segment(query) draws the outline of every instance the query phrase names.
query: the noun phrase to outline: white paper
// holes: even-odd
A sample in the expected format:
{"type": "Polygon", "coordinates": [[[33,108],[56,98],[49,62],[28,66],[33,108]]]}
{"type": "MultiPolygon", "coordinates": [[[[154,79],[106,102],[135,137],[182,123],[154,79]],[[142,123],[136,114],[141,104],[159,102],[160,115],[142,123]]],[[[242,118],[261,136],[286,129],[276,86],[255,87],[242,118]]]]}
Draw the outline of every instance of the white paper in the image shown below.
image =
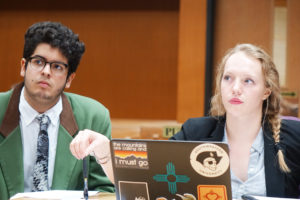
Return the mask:
{"type": "Polygon", "coordinates": [[[258,196],[255,196],[249,195],[251,196],[258,200],[299,200],[297,199],[290,198],[286,198],[272,197],[258,196]]]}
{"type": "MultiPolygon", "coordinates": [[[[79,200],[83,199],[83,191],[79,191],[61,190],[50,190],[52,191],[34,192],[19,193],[10,198],[11,200],[19,198],[34,198],[38,199],[42,198],[44,199],[63,200],[79,200]]],[[[96,191],[90,191],[88,192],[89,196],[94,195],[98,192],[96,191]]]]}

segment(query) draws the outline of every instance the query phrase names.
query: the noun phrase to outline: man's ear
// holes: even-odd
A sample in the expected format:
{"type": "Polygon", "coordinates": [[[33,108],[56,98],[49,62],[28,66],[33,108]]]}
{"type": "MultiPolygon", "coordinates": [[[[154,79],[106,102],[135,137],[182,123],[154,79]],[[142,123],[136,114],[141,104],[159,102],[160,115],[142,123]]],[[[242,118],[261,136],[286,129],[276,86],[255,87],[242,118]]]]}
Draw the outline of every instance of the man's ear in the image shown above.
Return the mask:
{"type": "Polygon", "coordinates": [[[271,93],[271,92],[270,88],[266,88],[265,91],[265,92],[263,96],[263,100],[267,99],[270,95],[271,93]]]}
{"type": "Polygon", "coordinates": [[[68,88],[66,89],[70,88],[72,81],[75,77],[76,75],[74,71],[72,74],[70,74],[67,80],[65,88],[68,88]]]}
{"type": "Polygon", "coordinates": [[[21,67],[20,74],[23,78],[25,76],[26,66],[25,68],[26,62],[25,58],[22,58],[21,61],[21,67]]]}

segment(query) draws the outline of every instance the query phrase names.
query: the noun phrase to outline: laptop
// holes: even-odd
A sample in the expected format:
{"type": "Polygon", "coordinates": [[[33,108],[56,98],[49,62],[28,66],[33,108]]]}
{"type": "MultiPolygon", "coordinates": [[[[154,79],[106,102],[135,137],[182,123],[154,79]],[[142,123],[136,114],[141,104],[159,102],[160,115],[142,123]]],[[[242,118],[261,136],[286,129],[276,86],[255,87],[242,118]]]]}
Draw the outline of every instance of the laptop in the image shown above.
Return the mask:
{"type": "Polygon", "coordinates": [[[115,182],[117,200],[174,200],[172,199],[185,200],[231,200],[231,185],[228,148],[228,144],[217,142],[208,142],[156,140],[112,139],[110,144],[112,155],[112,160],[115,182]]]}

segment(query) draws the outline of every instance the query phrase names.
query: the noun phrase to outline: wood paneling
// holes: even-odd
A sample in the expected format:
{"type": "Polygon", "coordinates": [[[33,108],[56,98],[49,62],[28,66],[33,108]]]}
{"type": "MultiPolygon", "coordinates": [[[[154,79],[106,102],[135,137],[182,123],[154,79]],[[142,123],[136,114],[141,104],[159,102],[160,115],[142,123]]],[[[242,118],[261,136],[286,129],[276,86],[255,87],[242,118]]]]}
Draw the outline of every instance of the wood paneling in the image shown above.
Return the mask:
{"type": "Polygon", "coordinates": [[[202,116],[204,114],[204,110],[205,66],[206,29],[206,0],[193,1],[193,0],[180,1],[179,41],[178,70],[178,83],[177,106],[177,121],[182,122],[189,118],[202,116]]]}
{"type": "MultiPolygon", "coordinates": [[[[8,89],[15,83],[22,80],[19,75],[20,61],[22,56],[24,32],[34,22],[45,20],[59,21],[73,29],[86,44],[86,52],[78,69],[76,77],[69,91],[77,93],[97,99],[109,108],[113,118],[159,119],[176,119],[180,122],[184,122],[187,118],[204,115],[205,61],[206,31],[206,0],[163,0],[144,1],[140,0],[114,0],[110,1],[98,0],[87,0],[83,3],[79,0],[52,1],[48,0],[41,1],[33,0],[26,1],[0,1],[0,71],[1,77],[0,92],[8,89]]],[[[274,1],[266,0],[215,0],[214,51],[214,67],[219,63],[226,50],[234,46],[238,43],[251,43],[261,46],[271,54],[273,35],[273,15],[274,1]]],[[[294,12],[288,17],[293,18],[290,23],[291,27],[298,24],[299,14],[299,2],[295,0],[289,0],[288,5],[294,12]]],[[[288,55],[288,66],[299,66],[298,46],[294,44],[288,55]]],[[[288,37],[290,45],[295,43],[299,34],[298,26],[288,37]]],[[[298,72],[290,71],[297,76],[298,72]]]]}
{"type": "Polygon", "coordinates": [[[274,0],[274,2],[275,6],[284,7],[286,7],[287,3],[287,0],[274,0]]]}
{"type": "Polygon", "coordinates": [[[296,103],[298,103],[297,109],[298,111],[298,117],[300,117],[299,107],[300,103],[300,84],[299,80],[300,68],[300,58],[299,54],[300,50],[300,43],[299,39],[300,33],[300,1],[298,0],[287,0],[287,54],[286,77],[286,85],[288,90],[290,91],[294,91],[298,94],[296,98],[291,100],[291,102],[296,103]]]}
{"type": "Polygon", "coordinates": [[[1,0],[0,3],[0,10],[30,10],[34,12],[38,10],[43,10],[48,11],[52,10],[57,11],[59,10],[64,11],[80,11],[84,10],[89,11],[95,10],[96,11],[153,11],[169,11],[173,10],[174,11],[178,11],[179,7],[179,0],[150,0],[152,1],[144,0],[87,0],[81,1],[83,0],[65,0],[61,1],[57,0],[42,0],[44,1],[36,0],[31,0],[21,1],[17,0],[5,1],[1,0]]]}
{"type": "Polygon", "coordinates": [[[240,1],[232,0],[216,0],[215,16],[214,37],[214,68],[218,65],[225,53],[228,49],[233,47],[239,43],[251,43],[260,46],[266,50],[271,55],[273,36],[273,18],[274,2],[270,0],[244,0],[240,1]]]}
{"type": "MultiPolygon", "coordinates": [[[[27,28],[35,22],[44,20],[59,21],[68,26],[75,32],[79,33],[80,39],[86,43],[86,52],[78,69],[76,77],[69,91],[91,97],[98,100],[108,107],[113,118],[163,119],[176,119],[176,113],[178,34],[178,1],[169,1],[165,2],[155,1],[151,4],[147,1],[128,1],[133,7],[121,3],[114,9],[113,4],[107,3],[106,7],[101,7],[101,3],[96,6],[84,4],[83,9],[78,6],[73,9],[67,8],[67,3],[56,9],[54,5],[60,5],[60,0],[48,7],[46,5],[51,1],[45,1],[43,6],[33,7],[25,6],[25,2],[22,1],[25,7],[4,3],[0,13],[0,56],[0,70],[1,78],[0,91],[8,90],[12,84],[22,80],[19,76],[20,62],[22,55],[24,34],[27,28]]],[[[30,0],[27,5],[34,4],[35,0],[30,0]]]]}
{"type": "MultiPolygon", "coordinates": [[[[164,130],[166,127],[173,128],[180,128],[181,124],[176,122],[176,120],[150,120],[130,119],[112,119],[112,137],[115,138],[121,138],[142,139],[167,139],[166,135],[163,134],[164,130]]],[[[171,133],[167,136],[170,137],[171,133]]]]}
{"type": "Polygon", "coordinates": [[[300,58],[299,54],[300,50],[300,42],[299,38],[300,34],[300,1],[298,0],[288,0],[287,3],[287,61],[286,76],[287,74],[286,81],[287,89],[300,91],[300,84],[299,80],[300,68],[300,58]]]}

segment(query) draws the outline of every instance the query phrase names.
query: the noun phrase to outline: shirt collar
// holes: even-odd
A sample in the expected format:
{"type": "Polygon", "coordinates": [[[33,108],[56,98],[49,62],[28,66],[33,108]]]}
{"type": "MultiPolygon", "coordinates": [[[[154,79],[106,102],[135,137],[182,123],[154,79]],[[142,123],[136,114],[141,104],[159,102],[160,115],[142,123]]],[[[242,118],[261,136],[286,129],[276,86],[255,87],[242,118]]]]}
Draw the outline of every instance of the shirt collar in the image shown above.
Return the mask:
{"type": "MultiPolygon", "coordinates": [[[[261,127],[259,131],[259,132],[254,141],[251,147],[251,149],[254,149],[252,150],[259,152],[257,153],[262,153],[263,151],[264,145],[263,132],[261,127]]],[[[223,142],[224,142],[228,144],[228,139],[226,130],[226,126],[225,124],[224,131],[224,135],[223,142]]]]}
{"type": "MultiPolygon", "coordinates": [[[[32,108],[26,100],[24,96],[24,87],[23,87],[21,92],[20,99],[19,108],[20,114],[25,125],[26,126],[27,126],[35,120],[35,118],[40,114],[33,108],[32,108]]],[[[60,97],[57,103],[51,108],[44,113],[45,114],[50,118],[51,123],[56,127],[59,122],[59,117],[62,111],[62,98],[60,97]]]]}
{"type": "Polygon", "coordinates": [[[256,151],[260,153],[262,153],[264,147],[264,143],[263,134],[262,128],[261,127],[257,136],[254,141],[253,145],[252,143],[252,148],[256,151]]]}

